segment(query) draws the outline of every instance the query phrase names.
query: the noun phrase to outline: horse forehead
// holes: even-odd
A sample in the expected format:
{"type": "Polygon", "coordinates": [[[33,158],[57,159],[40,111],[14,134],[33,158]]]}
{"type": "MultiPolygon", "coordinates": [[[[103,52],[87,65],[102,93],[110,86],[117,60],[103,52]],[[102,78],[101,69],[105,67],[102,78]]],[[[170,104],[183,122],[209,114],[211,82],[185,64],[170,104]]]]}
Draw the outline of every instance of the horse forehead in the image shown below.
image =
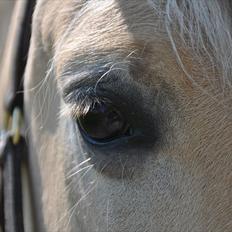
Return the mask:
{"type": "Polygon", "coordinates": [[[58,42],[66,35],[70,35],[70,32],[76,32],[78,36],[76,39],[77,40],[84,34],[86,38],[89,35],[96,38],[98,36],[102,37],[107,35],[113,37],[121,37],[126,34],[128,37],[128,32],[132,32],[134,37],[137,35],[151,38],[151,32],[154,31],[157,20],[154,10],[148,1],[126,1],[124,0],[120,1],[116,0],[100,1],[80,1],[69,0],[64,2],[54,1],[50,1],[44,2],[38,7],[40,12],[41,31],[45,41],[52,37],[54,43],[58,42]]]}
{"type": "MultiPolygon", "coordinates": [[[[166,30],[164,20],[161,13],[157,12],[149,2],[156,2],[160,10],[165,1],[129,1],[123,0],[93,1],[77,1],[69,0],[58,4],[56,0],[54,5],[52,0],[47,2],[47,14],[44,18],[42,26],[43,28],[44,41],[48,41],[50,37],[57,54],[57,66],[63,67],[69,62],[74,60],[76,61],[80,60],[83,66],[86,60],[95,62],[110,59],[117,62],[129,56],[133,58],[143,58],[143,63],[146,64],[152,63],[153,69],[162,69],[163,65],[159,66],[159,63],[169,65],[169,71],[178,75],[169,75],[167,72],[167,76],[180,76],[169,81],[179,82],[188,94],[192,94],[192,81],[185,77],[189,70],[195,70],[195,77],[199,78],[200,84],[206,86],[210,84],[199,74],[201,67],[197,61],[192,59],[193,52],[181,48],[183,52],[181,58],[184,62],[183,65],[187,70],[183,74],[183,70],[177,70],[176,66],[176,58],[173,52],[166,30]],[[50,13],[52,7],[54,12],[59,12],[58,14],[50,13]],[[180,71],[183,75],[179,75],[180,71]]],[[[203,62],[203,66],[208,64],[203,62]]],[[[193,75],[190,72],[189,76],[193,75]]]]}

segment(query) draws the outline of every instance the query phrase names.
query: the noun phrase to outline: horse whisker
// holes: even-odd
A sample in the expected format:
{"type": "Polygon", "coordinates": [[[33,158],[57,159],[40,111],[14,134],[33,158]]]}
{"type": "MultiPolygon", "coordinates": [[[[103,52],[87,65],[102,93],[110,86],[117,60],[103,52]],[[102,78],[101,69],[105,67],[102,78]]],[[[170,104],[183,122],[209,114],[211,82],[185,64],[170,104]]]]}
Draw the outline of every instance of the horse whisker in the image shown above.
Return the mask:
{"type": "MultiPolygon", "coordinates": [[[[75,170],[77,169],[84,164],[90,161],[91,159],[92,158],[87,158],[87,159],[83,161],[71,169],[69,173],[71,173],[75,170]]],[[[86,155],[86,153],[82,154],[85,155],[86,155]]]]}
{"type": "Polygon", "coordinates": [[[81,172],[84,170],[88,169],[94,166],[92,163],[91,165],[89,165],[80,169],[73,173],[68,176],[67,179],[68,179],[81,172]]]}

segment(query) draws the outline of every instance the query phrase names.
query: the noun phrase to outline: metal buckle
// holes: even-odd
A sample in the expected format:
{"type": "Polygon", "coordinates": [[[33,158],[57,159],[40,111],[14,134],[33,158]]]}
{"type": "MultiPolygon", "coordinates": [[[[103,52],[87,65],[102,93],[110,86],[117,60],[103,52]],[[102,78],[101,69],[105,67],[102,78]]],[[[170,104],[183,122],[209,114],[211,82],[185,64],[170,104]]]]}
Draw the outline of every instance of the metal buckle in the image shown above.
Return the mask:
{"type": "Polygon", "coordinates": [[[18,144],[21,136],[20,133],[20,131],[22,127],[23,117],[22,119],[22,114],[21,110],[17,107],[13,110],[13,114],[12,115],[7,111],[5,111],[4,115],[3,130],[0,131],[0,143],[10,134],[12,138],[12,141],[14,145],[18,144]]]}
{"type": "Polygon", "coordinates": [[[12,115],[7,111],[4,112],[3,130],[0,130],[0,165],[2,164],[3,160],[3,153],[6,142],[6,140],[10,135],[14,145],[16,145],[19,143],[20,139],[21,136],[20,131],[22,127],[23,117],[22,119],[22,114],[21,110],[17,107],[13,110],[13,114],[12,115]]]}
{"type": "Polygon", "coordinates": [[[20,138],[21,134],[20,136],[20,132],[22,125],[22,113],[19,108],[16,107],[13,112],[12,121],[12,128],[11,126],[12,134],[12,140],[14,145],[15,143],[15,145],[19,143],[20,138]]]}
{"type": "Polygon", "coordinates": [[[8,131],[9,127],[8,129],[10,122],[9,124],[10,120],[10,114],[6,111],[5,110],[3,117],[4,117],[3,120],[3,128],[4,129],[0,130],[0,163],[2,166],[3,160],[3,154],[6,142],[6,140],[9,134],[9,129],[8,131]]]}

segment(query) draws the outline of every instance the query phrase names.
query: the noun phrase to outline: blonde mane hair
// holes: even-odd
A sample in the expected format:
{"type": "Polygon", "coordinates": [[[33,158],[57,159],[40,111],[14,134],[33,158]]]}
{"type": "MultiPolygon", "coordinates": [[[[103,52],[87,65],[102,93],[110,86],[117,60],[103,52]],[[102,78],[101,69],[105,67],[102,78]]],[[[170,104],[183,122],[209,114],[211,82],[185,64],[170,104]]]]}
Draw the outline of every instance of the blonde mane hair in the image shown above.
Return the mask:
{"type": "MultiPolygon", "coordinates": [[[[221,76],[222,80],[221,82],[224,86],[231,83],[232,68],[230,64],[232,63],[232,42],[231,31],[232,25],[231,14],[232,12],[230,0],[217,1],[197,0],[167,0],[164,9],[162,13],[165,18],[165,26],[174,51],[180,64],[184,68],[179,54],[174,36],[178,34],[178,43],[182,43],[186,47],[190,48],[199,62],[203,58],[210,61],[205,69],[204,75],[208,74],[210,68],[214,73],[219,72],[221,76]]],[[[154,0],[147,0],[157,12],[157,6],[154,0]]],[[[204,67],[205,63],[201,66],[204,67]]]]}

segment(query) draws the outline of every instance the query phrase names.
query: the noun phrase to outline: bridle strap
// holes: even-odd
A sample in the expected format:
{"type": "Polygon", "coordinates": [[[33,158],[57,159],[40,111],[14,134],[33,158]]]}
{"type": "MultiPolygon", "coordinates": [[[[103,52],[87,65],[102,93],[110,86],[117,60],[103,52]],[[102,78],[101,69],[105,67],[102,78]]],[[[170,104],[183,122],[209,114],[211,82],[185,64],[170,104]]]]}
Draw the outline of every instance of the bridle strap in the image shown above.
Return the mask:
{"type": "Polygon", "coordinates": [[[18,107],[23,113],[23,104],[24,100],[23,93],[23,79],[25,68],[27,61],[27,57],[29,48],[31,32],[31,28],[32,16],[36,0],[26,0],[26,4],[24,12],[25,12],[21,20],[20,27],[21,25],[21,30],[18,32],[20,33],[15,42],[16,44],[16,48],[15,46],[16,51],[15,56],[11,59],[12,64],[10,65],[14,65],[14,73],[13,73],[10,81],[11,81],[5,100],[5,108],[8,112],[12,114],[14,109],[14,108],[18,107]]]}
{"type": "Polygon", "coordinates": [[[4,165],[3,176],[3,180],[4,212],[4,232],[23,232],[24,230],[23,218],[22,201],[21,168],[21,163],[23,158],[26,154],[26,145],[25,141],[22,136],[17,144],[13,144],[11,136],[9,136],[6,141],[4,152],[4,165]]]}
{"type": "Polygon", "coordinates": [[[12,57],[10,65],[15,67],[12,75],[9,75],[10,86],[6,95],[5,104],[6,126],[0,135],[1,155],[0,170],[2,173],[2,186],[0,186],[0,203],[2,202],[3,208],[0,204],[0,231],[2,226],[3,232],[24,232],[22,200],[21,168],[22,159],[27,158],[27,145],[19,127],[20,123],[20,119],[19,115],[23,114],[23,105],[24,101],[23,88],[23,78],[26,64],[30,41],[32,16],[36,0],[25,0],[25,10],[21,20],[19,34],[15,40],[15,47],[16,51],[14,57],[12,57]]]}

